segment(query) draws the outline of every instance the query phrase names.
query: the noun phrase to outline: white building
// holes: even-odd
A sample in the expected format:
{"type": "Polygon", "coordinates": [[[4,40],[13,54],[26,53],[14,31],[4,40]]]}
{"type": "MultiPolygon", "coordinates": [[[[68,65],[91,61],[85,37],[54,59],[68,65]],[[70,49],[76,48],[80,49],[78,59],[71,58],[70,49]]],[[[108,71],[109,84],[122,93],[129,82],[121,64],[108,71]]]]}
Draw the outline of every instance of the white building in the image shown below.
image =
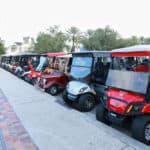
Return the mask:
{"type": "Polygon", "coordinates": [[[16,42],[12,45],[7,48],[7,54],[12,55],[19,54],[27,52],[30,52],[34,50],[34,39],[30,37],[23,37],[23,41],[21,42],[16,42]]]}

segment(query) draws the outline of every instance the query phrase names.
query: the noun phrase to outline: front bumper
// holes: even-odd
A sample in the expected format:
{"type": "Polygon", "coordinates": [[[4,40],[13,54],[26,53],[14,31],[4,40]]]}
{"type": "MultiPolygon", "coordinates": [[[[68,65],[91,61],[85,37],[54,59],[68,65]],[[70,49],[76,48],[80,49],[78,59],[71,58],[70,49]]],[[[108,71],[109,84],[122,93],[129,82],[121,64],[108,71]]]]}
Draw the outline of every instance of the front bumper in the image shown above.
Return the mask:
{"type": "Polygon", "coordinates": [[[79,97],[79,95],[74,95],[70,93],[69,93],[66,91],[65,93],[68,100],[73,101],[77,101],[79,97]]]}
{"type": "Polygon", "coordinates": [[[73,101],[77,100],[78,96],[77,95],[69,94],[69,92],[67,96],[68,98],[69,99],[73,101]]]}
{"type": "Polygon", "coordinates": [[[79,81],[70,81],[67,86],[66,90],[67,96],[68,99],[73,101],[77,101],[81,95],[88,93],[93,93],[94,91],[92,87],[91,87],[86,83],[79,81]]]}
{"type": "Polygon", "coordinates": [[[108,110],[107,118],[110,122],[120,125],[124,125],[124,124],[127,120],[127,116],[125,116],[109,111],[108,110]]]}

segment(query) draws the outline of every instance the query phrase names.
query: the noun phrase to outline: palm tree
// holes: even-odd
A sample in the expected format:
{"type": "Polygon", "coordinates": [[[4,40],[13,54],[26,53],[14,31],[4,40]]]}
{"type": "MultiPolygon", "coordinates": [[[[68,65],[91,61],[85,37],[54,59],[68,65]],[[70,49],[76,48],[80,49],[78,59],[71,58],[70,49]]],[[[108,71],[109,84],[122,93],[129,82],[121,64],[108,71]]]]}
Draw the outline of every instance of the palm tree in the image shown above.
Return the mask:
{"type": "Polygon", "coordinates": [[[72,27],[67,30],[67,35],[68,41],[72,42],[71,51],[72,52],[76,49],[74,48],[79,48],[80,40],[81,42],[82,35],[81,31],[76,27],[72,27]]]}

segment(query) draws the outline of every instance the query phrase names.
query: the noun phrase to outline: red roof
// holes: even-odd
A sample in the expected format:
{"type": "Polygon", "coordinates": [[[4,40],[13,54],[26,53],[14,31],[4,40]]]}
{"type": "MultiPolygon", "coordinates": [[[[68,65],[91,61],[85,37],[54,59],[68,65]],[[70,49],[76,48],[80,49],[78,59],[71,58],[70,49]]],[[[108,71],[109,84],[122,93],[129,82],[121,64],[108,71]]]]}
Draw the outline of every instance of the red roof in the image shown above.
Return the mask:
{"type": "Polygon", "coordinates": [[[64,52],[55,52],[51,53],[48,53],[42,54],[48,56],[49,57],[53,57],[66,55],[66,53],[64,52]]]}
{"type": "Polygon", "coordinates": [[[125,57],[140,56],[150,56],[150,45],[139,45],[135,46],[129,47],[118,49],[112,50],[112,56],[119,57],[125,57]]]}
{"type": "Polygon", "coordinates": [[[150,52],[145,51],[141,51],[139,52],[112,52],[112,56],[119,57],[133,57],[136,56],[134,57],[143,56],[150,56],[150,52]]]}

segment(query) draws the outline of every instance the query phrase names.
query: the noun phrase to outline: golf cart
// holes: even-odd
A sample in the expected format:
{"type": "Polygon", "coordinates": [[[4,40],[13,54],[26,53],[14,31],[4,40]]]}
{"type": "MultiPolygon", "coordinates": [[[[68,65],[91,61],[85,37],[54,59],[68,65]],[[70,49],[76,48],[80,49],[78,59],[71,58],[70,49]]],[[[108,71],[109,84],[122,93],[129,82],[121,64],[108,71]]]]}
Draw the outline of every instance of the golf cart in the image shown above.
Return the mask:
{"type": "Polygon", "coordinates": [[[11,61],[12,57],[12,56],[3,55],[2,57],[1,55],[1,67],[7,70],[9,70],[9,65],[11,61]]]}
{"type": "Polygon", "coordinates": [[[56,57],[58,56],[65,55],[65,53],[63,52],[57,52],[55,53],[49,53],[43,54],[40,56],[40,60],[38,66],[37,65],[36,69],[32,69],[29,73],[25,75],[25,80],[30,83],[34,85],[37,83],[37,79],[41,77],[43,73],[44,74],[45,74],[49,73],[45,71],[46,68],[50,66],[51,66],[51,68],[55,67],[53,65],[56,57]]]}
{"type": "Polygon", "coordinates": [[[6,61],[6,56],[5,55],[1,55],[0,60],[0,67],[3,68],[4,68],[4,65],[6,61]]]}
{"type": "Polygon", "coordinates": [[[69,72],[68,67],[70,66],[71,62],[71,54],[67,54],[62,56],[57,56],[54,63],[53,69],[49,68],[49,73],[45,74],[42,75],[41,78],[38,79],[37,86],[43,89],[48,93],[52,95],[57,95],[60,91],[64,90],[69,80],[68,79],[68,75],[67,73],[69,72]]]}
{"type": "Polygon", "coordinates": [[[26,71],[27,72],[36,67],[37,67],[38,63],[39,63],[39,59],[40,55],[39,54],[27,53],[29,54],[25,54],[19,55],[19,60],[17,64],[16,68],[14,72],[17,76],[22,78],[25,76],[23,75],[26,71]]]}
{"type": "Polygon", "coordinates": [[[92,110],[96,104],[97,102],[97,97],[102,96],[103,96],[104,89],[106,88],[105,84],[105,80],[107,76],[109,65],[110,67],[111,61],[111,52],[101,51],[89,51],[85,52],[82,52],[72,53],[72,62],[70,72],[70,76],[71,80],[68,84],[64,92],[63,93],[63,98],[66,103],[70,105],[75,106],[78,110],[86,112],[92,110]]]}
{"type": "Polygon", "coordinates": [[[1,64],[0,62],[1,66],[0,64],[1,68],[4,68],[6,60],[6,56],[4,55],[3,54],[0,58],[1,62],[1,64]]]}
{"type": "Polygon", "coordinates": [[[15,55],[13,56],[12,56],[11,60],[8,66],[8,71],[14,74],[15,70],[17,66],[18,63],[19,65],[19,55],[15,55]]]}
{"type": "Polygon", "coordinates": [[[104,98],[100,98],[101,102],[98,106],[96,112],[96,119],[105,123],[116,123],[122,125],[126,125],[127,122],[131,124],[131,128],[132,136],[138,140],[147,144],[150,144],[150,77],[150,69],[149,71],[150,65],[150,45],[144,45],[142,46],[136,46],[119,49],[112,51],[113,60],[112,63],[112,67],[109,71],[106,82],[107,88],[103,97],[104,98]]]}

